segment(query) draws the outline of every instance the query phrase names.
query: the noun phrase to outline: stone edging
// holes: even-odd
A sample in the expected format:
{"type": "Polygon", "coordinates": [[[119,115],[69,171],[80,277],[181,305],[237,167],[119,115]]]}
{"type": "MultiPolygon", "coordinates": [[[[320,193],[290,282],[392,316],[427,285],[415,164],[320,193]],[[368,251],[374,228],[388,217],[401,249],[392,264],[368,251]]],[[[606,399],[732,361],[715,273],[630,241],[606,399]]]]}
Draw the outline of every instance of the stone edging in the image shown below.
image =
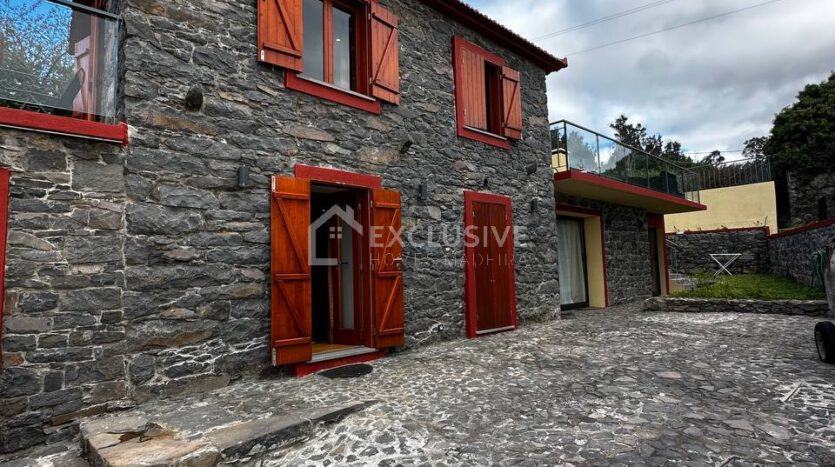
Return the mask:
{"type": "Polygon", "coordinates": [[[777,314],[815,316],[826,316],[829,310],[827,301],[771,300],[707,299],[663,297],[654,297],[645,301],[643,311],[679,312],[703,312],[777,314]]]}

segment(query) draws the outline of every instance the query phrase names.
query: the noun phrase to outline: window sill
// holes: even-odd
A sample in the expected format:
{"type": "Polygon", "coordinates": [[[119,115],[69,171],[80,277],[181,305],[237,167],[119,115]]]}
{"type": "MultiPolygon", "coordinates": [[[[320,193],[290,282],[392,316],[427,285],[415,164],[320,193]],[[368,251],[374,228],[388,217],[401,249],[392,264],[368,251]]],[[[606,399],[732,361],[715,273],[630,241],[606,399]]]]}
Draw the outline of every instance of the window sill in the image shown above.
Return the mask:
{"type": "Polygon", "coordinates": [[[489,145],[503,149],[508,150],[511,148],[510,142],[507,138],[482,130],[470,127],[462,124],[458,129],[458,136],[464,138],[474,140],[489,145]]]}
{"type": "Polygon", "coordinates": [[[285,73],[285,86],[289,89],[312,95],[333,102],[379,115],[382,111],[381,103],[377,100],[370,97],[353,91],[342,89],[327,83],[312,79],[296,73],[289,71],[285,73]]]}
{"type": "Polygon", "coordinates": [[[126,145],[128,141],[128,132],[126,123],[110,124],[95,122],[68,117],[24,110],[0,107],[0,126],[12,128],[93,140],[126,145]]]}

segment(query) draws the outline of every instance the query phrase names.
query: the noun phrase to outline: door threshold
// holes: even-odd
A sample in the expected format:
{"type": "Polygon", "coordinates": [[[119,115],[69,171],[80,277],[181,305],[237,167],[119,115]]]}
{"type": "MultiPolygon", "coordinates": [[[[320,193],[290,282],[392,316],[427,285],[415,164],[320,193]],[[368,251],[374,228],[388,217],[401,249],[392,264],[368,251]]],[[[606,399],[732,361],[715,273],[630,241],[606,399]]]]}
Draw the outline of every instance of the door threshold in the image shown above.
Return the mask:
{"type": "Polygon", "coordinates": [[[511,325],[509,326],[502,327],[496,328],[476,331],[476,335],[480,336],[482,335],[491,334],[508,331],[515,330],[516,328],[515,326],[511,325]]]}
{"type": "Polygon", "coordinates": [[[331,360],[362,355],[375,352],[378,350],[362,346],[353,347],[339,350],[329,351],[313,354],[312,359],[307,362],[310,363],[314,363],[331,360]]]}

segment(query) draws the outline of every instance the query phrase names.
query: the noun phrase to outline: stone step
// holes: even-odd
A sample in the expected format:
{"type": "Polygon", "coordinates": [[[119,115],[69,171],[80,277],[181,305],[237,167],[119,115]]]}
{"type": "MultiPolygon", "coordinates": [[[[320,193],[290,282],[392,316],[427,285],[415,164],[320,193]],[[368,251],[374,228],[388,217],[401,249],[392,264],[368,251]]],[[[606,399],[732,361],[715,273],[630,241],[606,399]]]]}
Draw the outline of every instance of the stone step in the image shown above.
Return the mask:
{"type": "MultiPolygon", "coordinates": [[[[350,414],[363,409],[371,403],[354,401],[310,410],[291,412],[254,419],[229,421],[221,425],[213,426],[199,433],[182,424],[168,420],[150,420],[146,415],[130,415],[112,416],[87,420],[81,423],[81,441],[87,459],[92,466],[184,466],[201,467],[246,460],[263,452],[276,449],[309,437],[322,424],[335,422],[350,414]]],[[[211,418],[214,414],[211,408],[196,407],[188,419],[197,420],[211,418]]]]}

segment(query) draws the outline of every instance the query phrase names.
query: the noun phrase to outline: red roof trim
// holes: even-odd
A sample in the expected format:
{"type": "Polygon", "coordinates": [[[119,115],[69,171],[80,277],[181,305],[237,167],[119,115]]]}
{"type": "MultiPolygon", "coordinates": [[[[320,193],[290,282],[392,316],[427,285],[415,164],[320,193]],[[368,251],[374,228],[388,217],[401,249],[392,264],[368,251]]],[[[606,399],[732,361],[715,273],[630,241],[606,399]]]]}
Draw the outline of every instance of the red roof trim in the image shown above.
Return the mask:
{"type": "Polygon", "coordinates": [[[692,208],[696,210],[706,210],[707,206],[678,197],[646,188],[615,180],[593,174],[571,170],[555,173],[554,178],[555,182],[572,179],[638,195],[644,197],[653,198],[673,203],[692,208]]]}
{"type": "Polygon", "coordinates": [[[568,66],[567,59],[557,58],[470,6],[459,0],[419,0],[423,3],[433,8],[459,23],[477,32],[483,36],[512,51],[543,69],[548,73],[556,72],[568,66]]]}
{"type": "Polygon", "coordinates": [[[835,224],[835,217],[826,220],[814,222],[806,225],[782,231],[770,236],[769,238],[777,238],[789,236],[794,235],[816,229],[830,226],[835,224]]]}

